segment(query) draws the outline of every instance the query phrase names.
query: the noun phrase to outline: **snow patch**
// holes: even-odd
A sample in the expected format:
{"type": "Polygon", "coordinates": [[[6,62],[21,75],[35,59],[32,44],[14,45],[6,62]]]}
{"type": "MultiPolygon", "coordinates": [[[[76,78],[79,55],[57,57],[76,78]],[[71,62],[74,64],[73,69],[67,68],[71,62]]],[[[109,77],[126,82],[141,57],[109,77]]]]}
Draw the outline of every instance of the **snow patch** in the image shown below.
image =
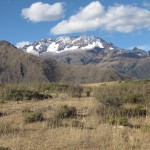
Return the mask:
{"type": "Polygon", "coordinates": [[[73,50],[75,50],[79,48],[78,46],[74,46],[67,48],[67,46],[64,50],[64,51],[73,50]]]}
{"type": "Polygon", "coordinates": [[[49,52],[54,52],[59,53],[58,48],[59,48],[59,44],[57,44],[54,42],[52,42],[49,46],[47,50],[49,52]]]}
{"type": "Polygon", "coordinates": [[[41,44],[40,44],[35,47],[37,49],[39,49],[41,45],[41,44]]]}
{"type": "Polygon", "coordinates": [[[96,41],[96,45],[100,47],[100,48],[104,48],[104,47],[100,41],[96,41]]]}
{"type": "Polygon", "coordinates": [[[35,55],[39,55],[39,53],[34,50],[33,47],[34,46],[29,46],[26,51],[28,52],[26,53],[30,53],[35,55]]]}
{"type": "Polygon", "coordinates": [[[113,47],[109,47],[109,50],[114,50],[114,48],[113,47]]]}

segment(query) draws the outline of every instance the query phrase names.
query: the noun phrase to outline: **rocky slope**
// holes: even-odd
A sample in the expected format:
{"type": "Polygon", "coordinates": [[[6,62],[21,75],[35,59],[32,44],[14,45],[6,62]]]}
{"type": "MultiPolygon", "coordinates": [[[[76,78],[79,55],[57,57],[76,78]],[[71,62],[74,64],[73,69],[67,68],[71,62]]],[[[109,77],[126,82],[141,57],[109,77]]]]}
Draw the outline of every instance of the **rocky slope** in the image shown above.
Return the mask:
{"type": "Polygon", "coordinates": [[[93,36],[81,36],[77,37],[60,37],[56,39],[44,39],[25,46],[21,49],[29,53],[32,53],[42,58],[50,59],[54,59],[58,61],[59,62],[68,63],[66,64],[85,65],[91,64],[93,65],[97,65],[102,68],[112,68],[123,74],[133,77],[142,79],[146,78],[150,78],[150,51],[146,51],[136,48],[136,47],[131,50],[125,50],[113,45],[112,43],[109,43],[100,38],[97,38],[93,36]]]}
{"type": "Polygon", "coordinates": [[[17,48],[9,43],[5,41],[0,41],[0,83],[21,83],[42,82],[56,82],[75,83],[77,84],[82,83],[90,83],[107,81],[122,80],[130,79],[130,78],[124,75],[123,75],[112,69],[102,68],[98,66],[90,65],[83,66],[79,66],[64,64],[59,63],[54,60],[50,59],[46,60],[38,57],[31,54],[28,54],[17,48]]]}
{"type": "Polygon", "coordinates": [[[47,62],[33,55],[25,53],[15,47],[9,43],[5,41],[0,41],[0,83],[9,83],[16,82],[14,83],[25,82],[27,83],[32,82],[41,82],[46,81],[44,82],[51,81],[57,81],[59,77],[57,76],[59,73],[59,71],[56,66],[55,68],[56,61],[52,60],[50,60],[47,62]]]}

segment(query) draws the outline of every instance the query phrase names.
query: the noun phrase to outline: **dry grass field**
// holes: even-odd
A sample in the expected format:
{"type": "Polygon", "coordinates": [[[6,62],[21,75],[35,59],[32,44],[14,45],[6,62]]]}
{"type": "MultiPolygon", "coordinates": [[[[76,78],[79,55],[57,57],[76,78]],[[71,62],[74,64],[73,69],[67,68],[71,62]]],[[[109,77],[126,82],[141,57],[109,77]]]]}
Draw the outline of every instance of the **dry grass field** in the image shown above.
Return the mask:
{"type": "MultiPolygon", "coordinates": [[[[144,107],[147,111],[146,115],[132,116],[128,117],[128,124],[121,123],[117,121],[115,123],[111,121],[104,121],[102,116],[97,112],[101,111],[100,106],[102,106],[97,99],[93,90],[90,95],[86,96],[84,93],[81,97],[72,97],[67,93],[63,93],[55,92],[51,93],[52,98],[41,100],[6,101],[0,102],[0,150],[150,150],[150,122],[149,107],[144,107]],[[70,108],[70,113],[73,107],[76,109],[72,116],[66,115],[59,117],[61,113],[65,110],[70,108]],[[41,119],[33,120],[28,120],[33,113],[38,113],[42,114],[41,119]]],[[[129,108],[133,107],[138,104],[132,103],[123,103],[124,107],[129,108]]],[[[105,86],[101,86],[101,88],[105,88],[105,86]]]]}

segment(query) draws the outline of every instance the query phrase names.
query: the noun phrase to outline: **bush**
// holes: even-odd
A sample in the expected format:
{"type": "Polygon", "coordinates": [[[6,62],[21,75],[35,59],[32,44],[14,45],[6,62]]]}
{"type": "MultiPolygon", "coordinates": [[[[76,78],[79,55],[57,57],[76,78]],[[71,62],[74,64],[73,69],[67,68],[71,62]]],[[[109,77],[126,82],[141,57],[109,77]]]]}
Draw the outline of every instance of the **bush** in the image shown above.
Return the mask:
{"type": "Polygon", "coordinates": [[[0,150],[12,150],[10,148],[6,147],[1,147],[0,145],[0,150]]]}
{"type": "Polygon", "coordinates": [[[70,86],[68,90],[68,92],[71,97],[80,98],[82,97],[83,89],[81,86],[70,86]]]}
{"type": "Polygon", "coordinates": [[[96,109],[98,110],[96,111],[98,115],[100,115],[102,117],[106,118],[110,116],[115,117],[133,117],[146,116],[147,112],[145,108],[141,106],[137,106],[134,108],[127,108],[119,107],[121,108],[117,107],[119,108],[115,107],[117,108],[109,107],[100,106],[96,109]]]}
{"type": "Polygon", "coordinates": [[[124,116],[131,117],[135,117],[138,116],[136,117],[141,116],[146,116],[147,112],[145,108],[137,106],[138,107],[132,108],[126,108],[122,109],[122,115],[124,116]]]}
{"type": "Polygon", "coordinates": [[[33,113],[29,113],[25,115],[24,120],[25,123],[31,123],[39,121],[43,121],[44,120],[43,115],[42,113],[38,112],[31,112],[33,113]]]}
{"type": "Polygon", "coordinates": [[[77,112],[77,111],[75,107],[68,107],[67,105],[63,105],[65,106],[62,106],[55,112],[54,117],[57,118],[63,119],[64,118],[71,118],[75,116],[76,116],[77,112]]]}
{"type": "Polygon", "coordinates": [[[73,120],[71,123],[71,126],[74,127],[83,129],[84,127],[84,123],[77,120],[73,120]]]}
{"type": "Polygon", "coordinates": [[[34,87],[38,90],[36,91],[43,92],[59,92],[59,93],[63,92],[67,92],[69,85],[64,84],[60,83],[41,83],[39,84],[40,83],[36,84],[35,85],[34,87]]]}
{"type": "Polygon", "coordinates": [[[119,90],[119,88],[114,86],[106,86],[105,88],[103,87],[96,89],[95,90],[95,95],[94,95],[98,102],[105,106],[106,107],[119,107],[123,105],[123,101],[121,93],[119,90]]]}
{"type": "Polygon", "coordinates": [[[48,127],[49,127],[53,128],[62,126],[62,120],[58,118],[50,118],[48,121],[48,125],[47,123],[48,127]]]}
{"type": "Polygon", "coordinates": [[[7,100],[12,100],[16,101],[27,100],[33,100],[31,99],[37,100],[41,100],[49,98],[49,96],[47,95],[41,94],[37,92],[33,91],[25,90],[21,90],[13,89],[11,90],[3,97],[7,100]]]}
{"type": "Polygon", "coordinates": [[[101,101],[102,104],[107,107],[118,107],[122,106],[123,102],[122,100],[116,97],[111,97],[109,98],[105,98],[102,100],[101,101]]]}
{"type": "Polygon", "coordinates": [[[2,116],[7,115],[5,113],[1,112],[0,113],[0,117],[4,117],[2,116]]]}
{"type": "Polygon", "coordinates": [[[88,87],[84,87],[84,92],[86,96],[86,97],[90,97],[91,96],[92,88],[88,87]]]}
{"type": "Polygon", "coordinates": [[[141,103],[143,99],[142,95],[140,94],[136,94],[138,93],[134,94],[127,95],[124,97],[123,98],[126,103],[141,103]]]}
{"type": "Polygon", "coordinates": [[[107,118],[108,123],[112,124],[113,125],[121,125],[126,126],[130,123],[128,123],[128,119],[124,117],[120,117],[112,118],[114,117],[111,117],[107,118]]]}
{"type": "Polygon", "coordinates": [[[110,116],[115,117],[125,117],[124,108],[122,107],[114,107],[116,108],[112,107],[106,107],[102,105],[100,106],[98,106],[96,110],[96,113],[101,116],[104,120],[108,117],[110,116]]]}

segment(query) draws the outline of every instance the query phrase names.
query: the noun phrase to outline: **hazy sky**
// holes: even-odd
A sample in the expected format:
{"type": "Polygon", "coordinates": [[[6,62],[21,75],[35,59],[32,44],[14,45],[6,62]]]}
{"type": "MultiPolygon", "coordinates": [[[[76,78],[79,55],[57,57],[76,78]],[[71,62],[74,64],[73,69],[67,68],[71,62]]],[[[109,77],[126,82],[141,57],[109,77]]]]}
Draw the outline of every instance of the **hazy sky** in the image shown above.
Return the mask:
{"type": "Polygon", "coordinates": [[[20,42],[25,44],[25,41],[31,42],[45,38],[54,38],[65,35],[70,36],[83,35],[92,35],[103,38],[105,41],[114,43],[117,46],[128,49],[136,46],[143,49],[150,49],[150,0],[101,0],[97,1],[87,0],[43,0],[39,1],[35,0],[1,0],[0,5],[0,39],[9,41],[15,45],[20,42]]]}

